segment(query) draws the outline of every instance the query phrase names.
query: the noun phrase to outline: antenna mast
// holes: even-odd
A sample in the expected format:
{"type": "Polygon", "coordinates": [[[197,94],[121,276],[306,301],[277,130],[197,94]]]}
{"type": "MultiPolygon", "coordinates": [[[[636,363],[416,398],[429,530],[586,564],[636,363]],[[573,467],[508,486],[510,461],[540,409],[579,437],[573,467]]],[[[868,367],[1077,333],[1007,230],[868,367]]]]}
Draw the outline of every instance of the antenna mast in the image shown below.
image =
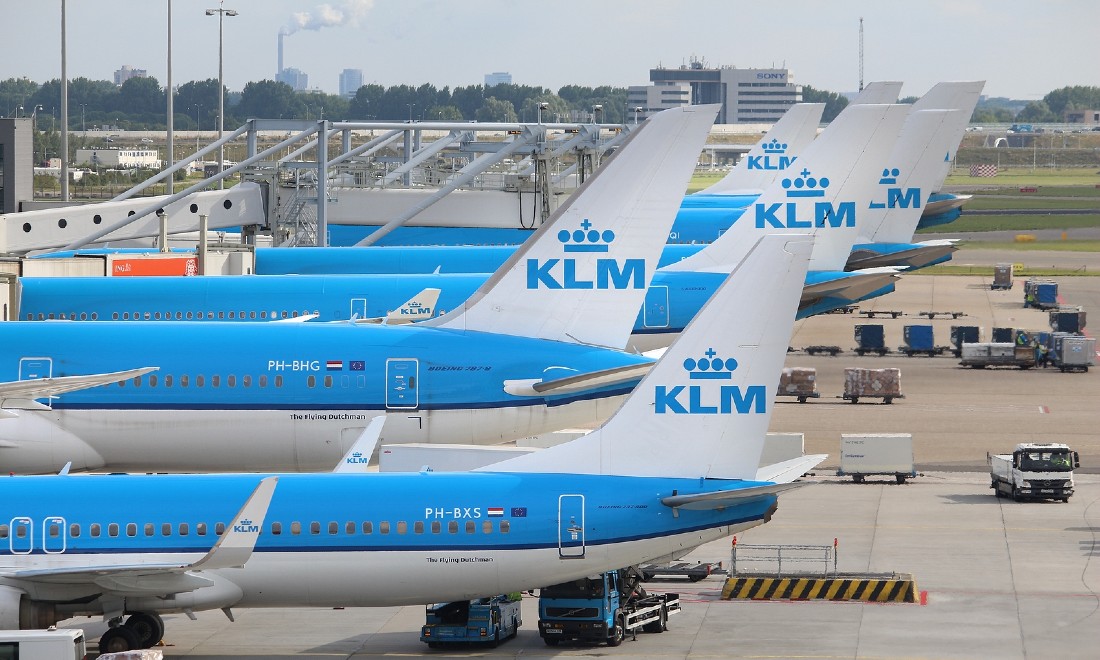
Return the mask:
{"type": "Polygon", "coordinates": [[[862,91],[864,87],[864,40],[863,17],[859,17],[859,50],[858,54],[859,80],[859,91],[862,91]]]}

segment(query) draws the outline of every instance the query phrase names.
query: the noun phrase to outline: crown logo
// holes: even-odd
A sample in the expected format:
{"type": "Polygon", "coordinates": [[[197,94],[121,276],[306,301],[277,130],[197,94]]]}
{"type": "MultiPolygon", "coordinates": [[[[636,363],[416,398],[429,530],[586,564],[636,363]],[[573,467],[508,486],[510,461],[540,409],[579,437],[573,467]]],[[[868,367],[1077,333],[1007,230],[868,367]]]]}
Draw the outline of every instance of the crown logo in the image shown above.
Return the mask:
{"type": "Polygon", "coordinates": [[[580,229],[571,231],[563,229],[558,234],[558,240],[563,243],[565,252],[608,252],[610,242],[615,241],[615,233],[611,230],[598,231],[592,228],[592,223],[586,218],[580,225],[580,229]]]}
{"type": "Polygon", "coordinates": [[[360,458],[364,455],[360,452],[357,451],[352,453],[352,457],[355,458],[360,458]]]}
{"type": "Polygon", "coordinates": [[[780,154],[784,153],[788,145],[785,143],[780,143],[777,139],[773,138],[768,142],[763,145],[763,151],[767,154],[780,154]]]}
{"type": "Polygon", "coordinates": [[[707,356],[698,360],[689,358],[684,361],[684,367],[689,373],[689,379],[694,380],[728,380],[732,379],[732,372],[737,368],[738,364],[734,358],[723,359],[719,358],[713,348],[709,348],[703,355],[707,356]]]}
{"type": "Polygon", "coordinates": [[[818,179],[811,176],[808,169],[803,169],[797,178],[793,179],[784,178],[781,183],[787,191],[786,195],[790,198],[811,197],[824,197],[826,188],[830,185],[829,179],[825,177],[818,179]]]}
{"type": "Polygon", "coordinates": [[[249,519],[241,519],[238,524],[241,525],[247,526],[252,525],[252,521],[249,519]]]}
{"type": "Polygon", "coordinates": [[[900,170],[897,168],[884,168],[883,171],[882,176],[879,181],[880,184],[888,184],[892,185],[897,183],[897,178],[900,174],[900,170]]]}

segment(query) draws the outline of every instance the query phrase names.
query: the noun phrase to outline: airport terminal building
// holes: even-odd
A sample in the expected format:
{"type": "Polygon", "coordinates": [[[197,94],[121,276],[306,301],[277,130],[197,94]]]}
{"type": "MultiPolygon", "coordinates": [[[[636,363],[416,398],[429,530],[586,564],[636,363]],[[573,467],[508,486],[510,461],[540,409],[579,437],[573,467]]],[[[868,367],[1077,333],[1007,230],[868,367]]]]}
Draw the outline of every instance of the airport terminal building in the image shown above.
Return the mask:
{"type": "Polygon", "coordinates": [[[787,69],[780,68],[762,69],[745,69],[728,66],[707,69],[702,61],[693,60],[688,64],[673,69],[659,68],[650,70],[651,85],[629,87],[628,104],[632,107],[641,107],[645,117],[668,108],[691,104],[722,103],[716,124],[755,123],[775,123],[792,105],[802,101],[802,87],[793,83],[793,74],[787,69]]]}

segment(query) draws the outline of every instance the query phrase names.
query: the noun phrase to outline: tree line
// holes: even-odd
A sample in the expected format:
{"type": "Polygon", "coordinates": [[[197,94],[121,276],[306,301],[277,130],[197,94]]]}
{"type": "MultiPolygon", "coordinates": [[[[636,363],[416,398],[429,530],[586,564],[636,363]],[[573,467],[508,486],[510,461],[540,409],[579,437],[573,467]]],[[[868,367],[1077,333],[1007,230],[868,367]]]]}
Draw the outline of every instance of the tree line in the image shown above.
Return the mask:
{"type": "MultiPolygon", "coordinates": [[[[250,118],[301,120],[321,119],[451,121],[551,121],[595,120],[605,123],[621,123],[634,117],[626,107],[627,88],[606,86],[590,87],[567,85],[556,92],[544,87],[508,84],[437,88],[432,84],[383,86],[375,84],[362,86],[352,98],[317,92],[296,92],[287,84],[271,80],[248,82],[240,93],[225,90],[225,126],[236,127],[250,118]]],[[[134,77],[117,86],[109,81],[96,81],[81,77],[69,82],[69,130],[165,130],[166,93],[155,77],[134,77]]],[[[35,115],[39,131],[60,130],[61,83],[57,78],[40,85],[24,77],[0,81],[0,114],[9,117],[35,115]]],[[[218,101],[218,80],[191,81],[177,87],[173,101],[174,127],[179,130],[215,130],[217,123],[218,101]]]]}
{"type": "MultiPolygon", "coordinates": [[[[250,118],[301,120],[333,119],[380,120],[533,122],[541,118],[544,122],[596,120],[607,124],[633,121],[632,110],[628,108],[626,87],[565,85],[555,92],[546,87],[508,84],[436,88],[432,84],[383,86],[376,84],[363,85],[351,99],[318,92],[297,93],[287,84],[271,80],[248,82],[240,93],[226,90],[226,127],[237,127],[250,118]],[[602,109],[594,116],[596,106],[602,109]]],[[[100,129],[117,130],[165,130],[166,93],[155,77],[131,78],[118,87],[113,82],[80,77],[69,82],[69,130],[100,129]]],[[[985,99],[979,103],[971,119],[973,123],[1061,122],[1067,110],[1100,109],[1100,86],[1068,86],[1050,92],[1042,100],[1025,103],[1002,98],[985,99]]],[[[8,116],[37,116],[39,131],[59,130],[61,83],[57,78],[40,85],[24,77],[0,81],[0,114],[8,116]]],[[[214,130],[217,124],[218,83],[216,79],[187,82],[177,87],[174,98],[174,127],[179,130],[214,130]]],[[[831,121],[848,103],[844,95],[804,85],[803,101],[826,103],[823,121],[831,121]]]]}

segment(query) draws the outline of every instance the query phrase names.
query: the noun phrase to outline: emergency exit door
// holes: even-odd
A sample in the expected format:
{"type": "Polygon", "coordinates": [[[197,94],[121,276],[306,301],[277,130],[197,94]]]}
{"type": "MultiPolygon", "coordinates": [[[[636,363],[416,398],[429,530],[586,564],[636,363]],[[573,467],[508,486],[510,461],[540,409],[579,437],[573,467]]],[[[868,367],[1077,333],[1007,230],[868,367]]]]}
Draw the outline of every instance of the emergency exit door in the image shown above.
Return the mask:
{"type": "Polygon", "coordinates": [[[386,364],[386,409],[410,410],[418,408],[418,359],[390,358],[386,364]]]}

